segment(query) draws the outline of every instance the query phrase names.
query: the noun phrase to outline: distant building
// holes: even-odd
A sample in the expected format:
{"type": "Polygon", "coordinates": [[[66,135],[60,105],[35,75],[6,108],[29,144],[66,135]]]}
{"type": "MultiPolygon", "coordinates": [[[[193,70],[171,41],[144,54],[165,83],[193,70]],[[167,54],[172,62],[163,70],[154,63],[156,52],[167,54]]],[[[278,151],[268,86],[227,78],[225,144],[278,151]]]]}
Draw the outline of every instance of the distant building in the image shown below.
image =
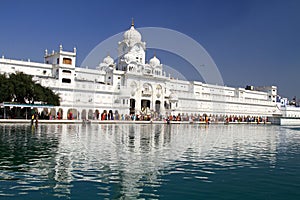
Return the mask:
{"type": "Polygon", "coordinates": [[[109,56],[105,57],[96,69],[91,69],[76,67],[76,48],[72,51],[65,51],[61,44],[57,52],[51,52],[45,51],[44,63],[39,63],[28,61],[13,60],[4,58],[0,58],[0,73],[14,73],[18,71],[28,74],[33,75],[34,80],[58,93],[61,99],[61,106],[52,108],[50,112],[55,118],[58,113],[63,119],[67,119],[70,113],[72,113],[72,117],[78,119],[91,119],[98,118],[99,114],[110,111],[122,115],[139,114],[157,116],[180,115],[208,115],[267,116],[271,116],[274,114],[281,114],[276,102],[277,94],[277,86],[237,88],[208,84],[196,81],[175,80],[165,75],[162,64],[156,55],[151,58],[147,64],[146,59],[146,44],[142,41],[142,37],[132,24],[129,30],[125,31],[123,40],[118,43],[118,60],[115,60],[109,56]]]}

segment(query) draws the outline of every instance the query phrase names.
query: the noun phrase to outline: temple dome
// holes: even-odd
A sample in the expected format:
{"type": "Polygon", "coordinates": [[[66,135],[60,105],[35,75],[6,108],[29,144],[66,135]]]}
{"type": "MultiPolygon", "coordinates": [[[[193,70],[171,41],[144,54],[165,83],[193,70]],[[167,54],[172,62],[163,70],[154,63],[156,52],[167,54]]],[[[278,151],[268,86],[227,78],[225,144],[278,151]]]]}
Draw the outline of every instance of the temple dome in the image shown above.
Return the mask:
{"type": "Polygon", "coordinates": [[[160,60],[155,56],[152,58],[151,58],[149,62],[150,66],[155,67],[155,66],[159,66],[160,64],[160,60]]]}
{"type": "Polygon", "coordinates": [[[130,45],[128,46],[133,46],[134,44],[142,42],[141,41],[141,35],[134,27],[134,25],[132,25],[131,28],[124,33],[124,41],[128,43],[130,45]]]}
{"type": "Polygon", "coordinates": [[[114,63],[113,57],[112,59],[109,55],[103,59],[103,63],[107,64],[108,65],[113,65],[114,63]]]}

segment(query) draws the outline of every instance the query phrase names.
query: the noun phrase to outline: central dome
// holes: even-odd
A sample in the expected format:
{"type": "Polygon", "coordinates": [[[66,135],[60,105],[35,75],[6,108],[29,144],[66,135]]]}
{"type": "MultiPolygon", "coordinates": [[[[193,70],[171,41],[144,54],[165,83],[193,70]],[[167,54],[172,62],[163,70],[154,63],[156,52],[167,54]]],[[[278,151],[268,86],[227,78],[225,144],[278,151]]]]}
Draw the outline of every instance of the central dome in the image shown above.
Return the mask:
{"type": "Polygon", "coordinates": [[[131,27],[131,28],[124,33],[124,41],[128,42],[129,46],[132,46],[137,43],[141,42],[141,34],[135,29],[133,23],[131,27]]]}

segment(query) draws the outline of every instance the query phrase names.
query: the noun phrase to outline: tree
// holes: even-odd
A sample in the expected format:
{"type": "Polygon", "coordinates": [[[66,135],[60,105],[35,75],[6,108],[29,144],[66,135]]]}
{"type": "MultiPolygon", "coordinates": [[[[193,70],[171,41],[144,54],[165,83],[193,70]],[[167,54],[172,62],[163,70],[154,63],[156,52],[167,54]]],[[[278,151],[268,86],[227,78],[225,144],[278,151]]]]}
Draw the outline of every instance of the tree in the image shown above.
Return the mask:
{"type": "Polygon", "coordinates": [[[6,74],[0,74],[0,102],[11,102],[13,98],[14,88],[13,84],[10,82],[6,76],[6,74]]]}
{"type": "Polygon", "coordinates": [[[52,90],[48,88],[44,88],[45,100],[47,102],[50,104],[54,105],[58,105],[56,106],[60,105],[60,100],[59,96],[55,94],[52,90]]]}
{"type": "Polygon", "coordinates": [[[17,72],[16,74],[11,74],[9,78],[10,82],[12,83],[14,87],[13,96],[13,101],[16,102],[26,104],[24,103],[28,102],[30,103],[33,99],[32,100],[33,92],[33,88],[35,83],[32,80],[32,76],[28,75],[25,74],[21,72],[17,72]]]}
{"type": "Polygon", "coordinates": [[[36,83],[32,80],[32,76],[25,74],[21,72],[17,72],[16,74],[10,74],[9,78],[7,78],[6,74],[0,76],[0,102],[16,102],[24,104],[28,103],[32,104],[37,101],[42,102],[45,104],[50,104],[56,106],[60,106],[59,96],[50,89],[42,86],[40,84],[36,83]]]}

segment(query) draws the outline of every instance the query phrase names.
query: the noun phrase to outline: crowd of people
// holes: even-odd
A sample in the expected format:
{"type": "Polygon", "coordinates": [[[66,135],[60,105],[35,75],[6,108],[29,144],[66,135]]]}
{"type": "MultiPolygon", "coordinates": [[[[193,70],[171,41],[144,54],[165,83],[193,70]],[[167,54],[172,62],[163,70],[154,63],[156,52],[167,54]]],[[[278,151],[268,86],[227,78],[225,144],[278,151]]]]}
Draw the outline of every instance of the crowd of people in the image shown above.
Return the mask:
{"type": "Polygon", "coordinates": [[[138,121],[182,121],[197,122],[216,123],[220,122],[229,123],[242,123],[240,122],[247,123],[264,123],[268,121],[267,117],[257,116],[253,116],[247,115],[249,116],[241,115],[212,115],[202,114],[204,115],[196,114],[181,114],[173,115],[171,114],[164,116],[160,114],[155,113],[150,115],[138,114],[129,114],[131,115],[125,114],[126,115],[122,114],[121,115],[117,112],[113,113],[112,111],[107,112],[103,112],[100,117],[96,119],[103,120],[117,120],[138,121]]]}
{"type": "Polygon", "coordinates": [[[167,119],[169,121],[184,121],[197,122],[216,123],[220,122],[231,123],[235,122],[236,123],[246,122],[247,123],[254,123],[252,122],[259,123],[263,123],[267,122],[267,117],[255,116],[227,115],[209,115],[205,114],[201,115],[191,115],[185,114],[187,115],[183,115],[177,114],[179,115],[169,115],[167,119]]]}
{"type": "MultiPolygon", "coordinates": [[[[166,122],[175,121],[201,122],[210,123],[216,123],[220,122],[227,123],[264,123],[268,121],[267,117],[258,116],[232,115],[225,115],[191,114],[184,113],[172,114],[167,114],[164,116],[160,114],[156,113],[146,114],[119,114],[118,111],[113,112],[112,110],[107,111],[105,110],[101,113],[95,113],[88,119],[82,119],[85,120],[111,120],[134,121],[168,121],[166,122]]],[[[51,116],[43,112],[41,113],[36,113],[34,118],[43,119],[62,119],[61,115],[58,111],[56,117],[48,117],[51,116]]],[[[67,116],[68,120],[76,119],[71,111],[67,116]]]]}

